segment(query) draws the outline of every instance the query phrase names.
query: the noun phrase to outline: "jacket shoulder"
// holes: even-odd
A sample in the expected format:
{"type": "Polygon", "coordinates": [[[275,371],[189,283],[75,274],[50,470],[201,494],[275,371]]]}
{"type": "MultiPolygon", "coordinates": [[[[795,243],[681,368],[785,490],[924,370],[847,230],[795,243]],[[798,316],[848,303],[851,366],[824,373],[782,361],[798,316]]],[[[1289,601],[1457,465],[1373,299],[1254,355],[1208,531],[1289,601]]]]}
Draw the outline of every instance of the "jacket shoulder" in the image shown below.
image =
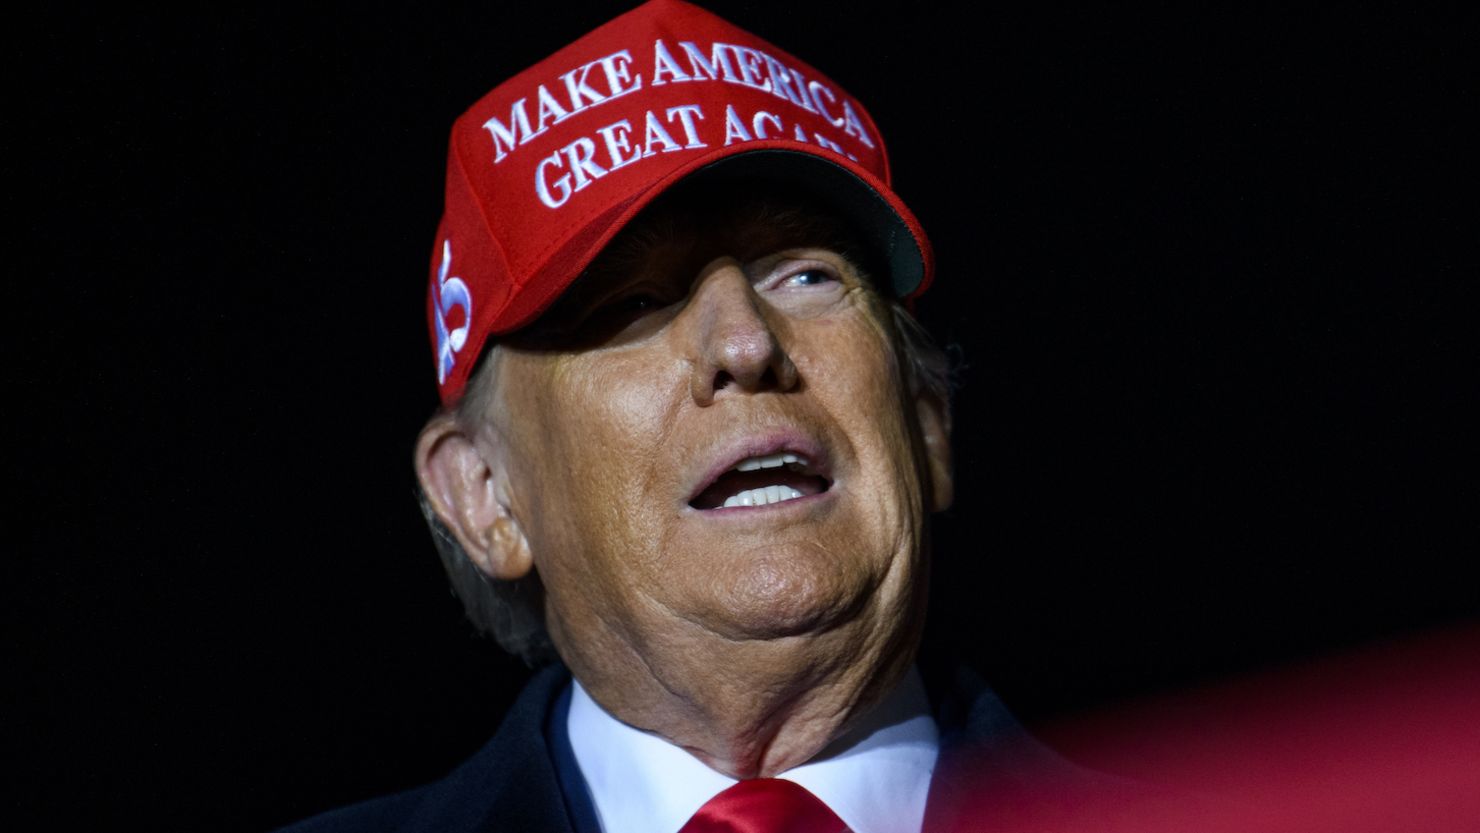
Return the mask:
{"type": "Polygon", "coordinates": [[[407,829],[409,820],[415,815],[416,809],[431,787],[423,787],[373,799],[322,813],[280,829],[277,833],[377,833],[381,831],[398,831],[407,829]]]}
{"type": "Polygon", "coordinates": [[[475,754],[441,780],[420,787],[336,809],[285,827],[279,833],[499,833],[506,831],[568,833],[571,825],[545,732],[546,720],[570,677],[562,666],[552,666],[537,673],[514,703],[493,738],[475,754]]]}

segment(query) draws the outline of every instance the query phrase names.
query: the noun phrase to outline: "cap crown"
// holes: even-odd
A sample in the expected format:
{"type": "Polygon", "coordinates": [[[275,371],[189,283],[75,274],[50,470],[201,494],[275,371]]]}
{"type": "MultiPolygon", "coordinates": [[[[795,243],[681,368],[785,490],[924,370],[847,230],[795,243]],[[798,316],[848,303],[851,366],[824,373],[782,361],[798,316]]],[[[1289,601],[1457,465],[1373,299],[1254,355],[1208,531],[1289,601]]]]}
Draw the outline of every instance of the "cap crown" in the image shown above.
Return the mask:
{"type": "Polygon", "coordinates": [[[924,261],[924,285],[930,273],[930,249],[917,222],[889,188],[889,168],[882,139],[863,106],[810,65],[714,15],[679,0],[652,0],[600,27],[491,90],[456,121],[450,141],[445,208],[433,249],[427,312],[442,401],[456,402],[488,337],[520,328],[549,306],[633,215],[671,184],[690,173],[723,158],[768,148],[798,151],[841,166],[884,198],[909,228],[924,261]]]}

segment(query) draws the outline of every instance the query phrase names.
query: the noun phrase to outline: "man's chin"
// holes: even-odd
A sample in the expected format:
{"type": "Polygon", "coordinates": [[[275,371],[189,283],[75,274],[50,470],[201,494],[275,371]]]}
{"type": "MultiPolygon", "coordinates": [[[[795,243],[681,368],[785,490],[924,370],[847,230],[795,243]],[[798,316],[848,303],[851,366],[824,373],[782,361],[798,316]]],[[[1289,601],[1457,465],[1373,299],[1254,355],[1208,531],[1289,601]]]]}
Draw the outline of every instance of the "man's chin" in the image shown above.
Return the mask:
{"type": "Polygon", "coordinates": [[[862,619],[870,605],[870,598],[877,584],[863,575],[842,575],[807,564],[805,559],[790,559],[780,554],[761,563],[755,563],[709,586],[715,591],[713,597],[695,610],[691,620],[715,635],[731,641],[776,640],[826,634],[862,619]]]}

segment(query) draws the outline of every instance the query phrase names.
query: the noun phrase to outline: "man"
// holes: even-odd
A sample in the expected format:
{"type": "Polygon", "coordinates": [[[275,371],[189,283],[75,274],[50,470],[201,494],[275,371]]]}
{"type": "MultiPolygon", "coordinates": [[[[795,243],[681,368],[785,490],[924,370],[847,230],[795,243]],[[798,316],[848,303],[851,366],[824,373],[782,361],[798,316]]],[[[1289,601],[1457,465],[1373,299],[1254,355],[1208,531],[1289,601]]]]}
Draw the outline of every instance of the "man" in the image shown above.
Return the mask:
{"type": "Polygon", "coordinates": [[[1002,781],[1067,768],[1022,736],[998,702],[967,673],[915,670],[926,600],[928,514],[948,506],[952,495],[945,365],[906,311],[931,278],[932,255],[920,225],[891,189],[882,139],[863,106],[814,68],[709,13],[675,0],[654,0],[598,29],[492,91],[457,122],[451,142],[446,211],[434,249],[429,315],[443,410],[425,425],[414,464],[444,560],[471,617],[532,663],[559,658],[533,681],[490,745],[442,783],[316,819],[304,829],[603,830],[853,829],[862,833],[940,829],[962,822],[962,791],[990,770],[1002,781]],[[757,828],[763,818],[800,826],[757,828]]]}

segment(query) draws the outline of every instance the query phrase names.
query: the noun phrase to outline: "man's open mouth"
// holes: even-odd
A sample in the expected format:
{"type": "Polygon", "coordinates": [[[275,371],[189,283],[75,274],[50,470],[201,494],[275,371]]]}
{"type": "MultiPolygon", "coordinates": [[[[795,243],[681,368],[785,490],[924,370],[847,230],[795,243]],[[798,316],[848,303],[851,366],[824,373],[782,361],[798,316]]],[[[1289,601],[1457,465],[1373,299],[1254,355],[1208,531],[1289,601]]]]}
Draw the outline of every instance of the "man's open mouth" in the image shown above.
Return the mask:
{"type": "Polygon", "coordinates": [[[721,474],[690,502],[690,506],[700,510],[721,508],[762,506],[779,503],[825,492],[831,487],[831,481],[817,472],[804,456],[791,452],[779,452],[772,454],[745,458],[721,474]]]}

